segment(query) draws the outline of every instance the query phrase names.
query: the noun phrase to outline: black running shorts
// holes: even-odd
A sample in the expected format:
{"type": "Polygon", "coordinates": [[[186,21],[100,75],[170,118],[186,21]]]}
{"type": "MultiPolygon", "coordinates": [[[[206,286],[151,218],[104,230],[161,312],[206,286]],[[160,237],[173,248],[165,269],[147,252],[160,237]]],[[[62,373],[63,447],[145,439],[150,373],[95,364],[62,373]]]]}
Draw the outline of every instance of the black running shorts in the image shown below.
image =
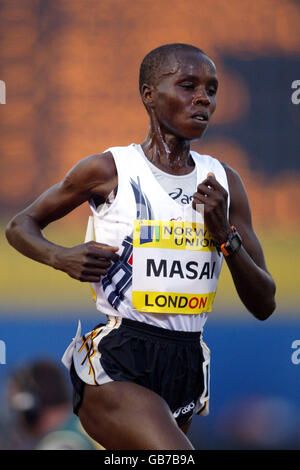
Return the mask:
{"type": "Polygon", "coordinates": [[[179,426],[189,421],[193,415],[208,412],[209,390],[209,374],[210,352],[203,340],[201,332],[186,332],[169,330],[127,319],[118,319],[118,326],[97,325],[88,335],[81,336],[81,343],[73,354],[73,360],[70,370],[74,390],[73,399],[74,411],[77,415],[82,400],[84,383],[93,383],[99,386],[110,381],[129,381],[145,387],[159,394],[168,404],[179,426]],[[76,353],[81,354],[80,359],[76,361],[76,353]]]}

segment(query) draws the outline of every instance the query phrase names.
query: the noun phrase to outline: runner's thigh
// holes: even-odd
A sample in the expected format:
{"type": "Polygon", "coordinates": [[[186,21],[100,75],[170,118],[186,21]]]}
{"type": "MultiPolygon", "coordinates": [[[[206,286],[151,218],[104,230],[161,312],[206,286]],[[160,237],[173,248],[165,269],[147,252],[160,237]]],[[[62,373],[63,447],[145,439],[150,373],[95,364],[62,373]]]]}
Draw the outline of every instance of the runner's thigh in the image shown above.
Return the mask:
{"type": "Polygon", "coordinates": [[[193,446],[185,435],[179,428],[166,402],[156,393],[142,386],[133,383],[115,381],[99,386],[85,385],[83,399],[78,415],[83,426],[90,436],[107,449],[114,450],[130,449],[139,450],[192,450],[193,446]]]}

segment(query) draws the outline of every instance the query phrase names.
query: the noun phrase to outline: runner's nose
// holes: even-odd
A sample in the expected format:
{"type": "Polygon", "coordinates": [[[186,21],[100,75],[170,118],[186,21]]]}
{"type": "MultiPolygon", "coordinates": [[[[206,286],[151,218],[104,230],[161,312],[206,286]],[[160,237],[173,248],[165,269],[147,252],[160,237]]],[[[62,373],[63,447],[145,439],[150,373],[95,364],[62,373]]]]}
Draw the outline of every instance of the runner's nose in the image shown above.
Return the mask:
{"type": "Polygon", "coordinates": [[[203,104],[201,105],[207,106],[211,103],[210,102],[208,95],[207,96],[206,92],[200,91],[193,99],[193,104],[196,105],[203,104]]]}

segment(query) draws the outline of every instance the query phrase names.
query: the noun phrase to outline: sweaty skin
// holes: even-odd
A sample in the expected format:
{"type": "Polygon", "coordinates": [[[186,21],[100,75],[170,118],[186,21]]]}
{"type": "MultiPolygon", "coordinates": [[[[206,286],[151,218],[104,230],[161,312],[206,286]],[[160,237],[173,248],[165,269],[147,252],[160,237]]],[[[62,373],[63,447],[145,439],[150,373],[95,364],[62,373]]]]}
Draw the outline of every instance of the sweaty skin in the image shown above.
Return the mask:
{"type": "MultiPolygon", "coordinates": [[[[118,248],[95,242],[85,243],[69,248],[55,244],[44,238],[42,229],[52,222],[64,216],[91,198],[99,203],[105,200],[118,183],[118,177],[112,154],[108,152],[99,155],[92,155],[81,160],[70,170],[63,180],[43,193],[28,207],[15,216],[7,226],[6,235],[9,243],[26,256],[64,272],[73,278],[85,282],[97,282],[117,257],[118,248]]],[[[193,51],[179,54],[171,60],[171,73],[163,75],[157,86],[145,84],[142,89],[142,99],[150,119],[149,131],[142,147],[148,159],[160,169],[174,175],[189,174],[195,166],[190,154],[190,142],[201,138],[216,107],[217,76],[214,64],[207,56],[193,51]],[[194,117],[196,113],[203,115],[201,119],[194,117]]],[[[79,416],[84,427],[93,438],[108,449],[194,449],[185,435],[188,425],[183,426],[184,433],[179,429],[164,400],[153,392],[133,383],[111,382],[100,386],[85,386],[83,403],[80,408],[79,416]]],[[[275,309],[275,284],[266,267],[262,248],[252,226],[251,213],[245,188],[238,174],[223,162],[227,176],[231,200],[228,222],[227,217],[227,192],[217,181],[213,174],[209,174],[198,186],[193,198],[193,207],[197,210],[197,204],[204,204],[204,217],[206,227],[216,242],[221,243],[225,241],[233,224],[242,237],[243,245],[239,251],[226,259],[238,294],[245,307],[259,320],[266,320],[275,309]]]]}

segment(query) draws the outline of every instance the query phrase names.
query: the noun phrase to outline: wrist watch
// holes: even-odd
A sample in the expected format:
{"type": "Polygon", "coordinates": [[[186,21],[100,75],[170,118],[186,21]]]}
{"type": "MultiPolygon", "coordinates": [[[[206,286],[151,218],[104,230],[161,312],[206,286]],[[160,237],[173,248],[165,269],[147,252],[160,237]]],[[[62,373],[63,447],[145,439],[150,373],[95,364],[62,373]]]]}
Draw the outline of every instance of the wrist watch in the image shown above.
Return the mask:
{"type": "Polygon", "coordinates": [[[220,245],[219,246],[219,247],[225,257],[237,252],[240,248],[242,244],[242,239],[235,227],[236,226],[231,226],[231,232],[228,237],[226,241],[220,245]]]}

